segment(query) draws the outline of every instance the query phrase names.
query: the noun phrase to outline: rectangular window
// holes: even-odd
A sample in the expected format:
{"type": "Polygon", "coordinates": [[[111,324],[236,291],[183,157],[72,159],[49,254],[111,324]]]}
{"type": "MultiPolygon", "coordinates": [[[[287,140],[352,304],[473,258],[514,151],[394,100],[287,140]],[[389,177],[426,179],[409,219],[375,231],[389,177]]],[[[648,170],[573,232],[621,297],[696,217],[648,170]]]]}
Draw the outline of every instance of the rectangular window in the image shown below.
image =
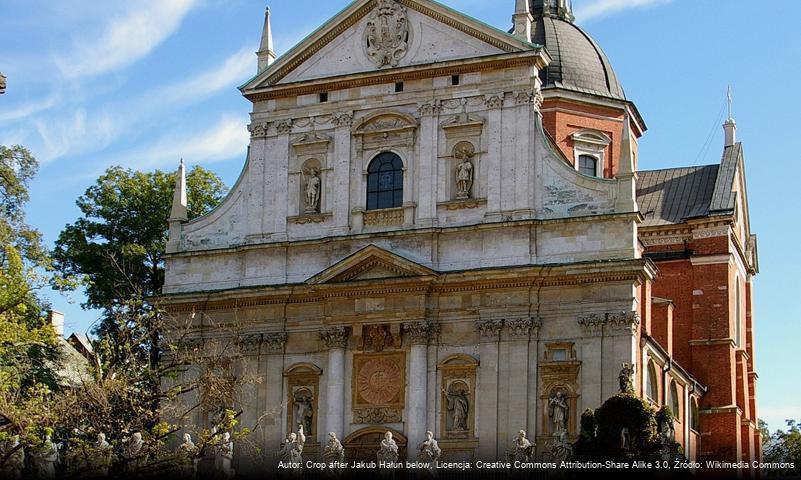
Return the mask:
{"type": "Polygon", "coordinates": [[[553,349],[555,350],[551,350],[551,354],[553,362],[554,361],[566,361],[567,359],[567,353],[566,349],[553,349]]]}
{"type": "Polygon", "coordinates": [[[395,85],[395,92],[398,93],[403,92],[404,90],[404,82],[396,82],[395,85]]]}
{"type": "Polygon", "coordinates": [[[328,102],[329,98],[329,96],[328,92],[323,92],[319,94],[319,102],[322,103],[328,102]]]}
{"type": "Polygon", "coordinates": [[[451,80],[451,85],[456,86],[460,85],[460,75],[452,75],[451,80]]]}
{"type": "Polygon", "coordinates": [[[595,157],[588,155],[579,155],[579,172],[585,175],[592,176],[598,176],[597,167],[598,161],[595,157]]]}

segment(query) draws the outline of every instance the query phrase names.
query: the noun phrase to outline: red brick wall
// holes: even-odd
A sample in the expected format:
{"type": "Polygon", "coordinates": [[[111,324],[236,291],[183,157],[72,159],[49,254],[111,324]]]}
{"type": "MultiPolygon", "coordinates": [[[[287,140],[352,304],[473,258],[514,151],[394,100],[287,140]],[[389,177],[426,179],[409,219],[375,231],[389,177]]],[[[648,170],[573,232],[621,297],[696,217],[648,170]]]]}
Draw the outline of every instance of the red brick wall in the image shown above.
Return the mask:
{"type": "MultiPolygon", "coordinates": [[[[577,131],[584,129],[591,129],[602,132],[611,138],[612,142],[604,151],[604,177],[611,178],[617,175],[623,127],[624,111],[610,108],[596,106],[559,99],[548,99],[542,104],[543,118],[543,125],[546,131],[555,141],[558,147],[570,162],[574,164],[574,146],[571,135],[577,131]]],[[[634,142],[635,164],[637,157],[637,141],[635,137],[634,142]]]]}

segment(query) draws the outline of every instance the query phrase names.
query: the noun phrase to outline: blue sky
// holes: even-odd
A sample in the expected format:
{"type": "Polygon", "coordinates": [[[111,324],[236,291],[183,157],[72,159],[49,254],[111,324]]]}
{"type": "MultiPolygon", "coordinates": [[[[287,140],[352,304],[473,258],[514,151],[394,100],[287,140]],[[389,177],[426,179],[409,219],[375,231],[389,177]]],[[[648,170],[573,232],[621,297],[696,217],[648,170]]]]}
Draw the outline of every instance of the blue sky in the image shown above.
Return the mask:
{"type": "MultiPolygon", "coordinates": [[[[246,127],[250,105],[234,88],[254,74],[265,0],[135,0],[98,2],[94,0],[0,0],[0,70],[9,77],[7,93],[0,98],[0,144],[25,144],[42,163],[40,174],[33,184],[29,218],[51,245],[64,225],[74,221],[79,213],[74,201],[106,167],[118,164],[136,169],[174,169],[180,157],[214,170],[231,186],[240,171],[248,139],[246,127]]],[[[801,418],[801,374],[797,368],[798,342],[801,337],[801,285],[795,274],[801,262],[799,215],[791,195],[798,191],[797,169],[798,116],[801,106],[797,79],[801,73],[801,46],[796,23],[801,14],[801,2],[790,0],[766,2],[771,8],[757,8],[750,0],[574,0],[577,20],[606,51],[630,99],[635,101],[650,128],[640,143],[640,167],[646,169],[717,163],[721,155],[726,86],[732,84],[739,140],[744,141],[753,232],[758,233],[761,272],[756,281],[756,358],[759,375],[760,415],[777,428],[784,418],[801,418]]],[[[344,0],[269,0],[273,15],[274,38],[279,56],[347,4],[344,0]]],[[[446,4],[496,26],[509,27],[514,0],[444,0],[446,4]]],[[[54,306],[67,314],[67,331],[87,331],[98,313],[82,311],[79,293],[69,298],[45,291],[54,306]]]]}

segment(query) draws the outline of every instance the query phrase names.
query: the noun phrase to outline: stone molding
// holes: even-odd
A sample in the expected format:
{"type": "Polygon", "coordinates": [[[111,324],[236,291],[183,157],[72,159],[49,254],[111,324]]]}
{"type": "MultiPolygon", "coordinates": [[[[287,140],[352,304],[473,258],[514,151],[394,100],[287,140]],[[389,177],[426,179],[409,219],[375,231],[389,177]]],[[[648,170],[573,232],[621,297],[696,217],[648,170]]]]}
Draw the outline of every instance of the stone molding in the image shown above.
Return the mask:
{"type": "Polygon", "coordinates": [[[353,423],[358,424],[374,424],[399,423],[403,421],[402,412],[400,409],[389,407],[367,407],[365,408],[357,408],[353,410],[353,423]]]}
{"type": "Polygon", "coordinates": [[[411,345],[427,345],[435,333],[434,325],[428,321],[419,321],[417,322],[408,322],[403,324],[404,331],[411,345]]]}
{"type": "Polygon", "coordinates": [[[500,319],[491,319],[487,320],[479,320],[476,324],[481,340],[485,342],[490,341],[494,342],[498,341],[501,331],[503,327],[504,321],[500,319]]]}
{"type": "Polygon", "coordinates": [[[729,235],[730,229],[728,226],[723,226],[721,227],[708,228],[700,229],[696,229],[692,231],[692,239],[702,239],[729,235]]]}
{"type": "Polygon", "coordinates": [[[591,313],[579,315],[577,320],[579,325],[587,334],[594,335],[599,335],[604,329],[613,333],[633,333],[640,323],[640,318],[637,312],[629,311],[620,311],[622,312],[604,313],[591,313]]]}
{"type": "Polygon", "coordinates": [[[343,326],[333,326],[331,327],[323,328],[320,332],[321,339],[328,349],[333,349],[337,348],[344,349],[347,347],[348,339],[348,334],[347,327],[343,326]]]}
{"type": "Polygon", "coordinates": [[[286,343],[288,336],[286,332],[272,332],[263,334],[263,342],[267,353],[278,353],[282,352],[286,343]]]}
{"type": "Polygon", "coordinates": [[[509,330],[509,337],[514,340],[525,339],[529,338],[530,333],[532,333],[536,336],[541,323],[538,319],[532,318],[520,318],[518,319],[506,320],[505,325],[509,330]]]}

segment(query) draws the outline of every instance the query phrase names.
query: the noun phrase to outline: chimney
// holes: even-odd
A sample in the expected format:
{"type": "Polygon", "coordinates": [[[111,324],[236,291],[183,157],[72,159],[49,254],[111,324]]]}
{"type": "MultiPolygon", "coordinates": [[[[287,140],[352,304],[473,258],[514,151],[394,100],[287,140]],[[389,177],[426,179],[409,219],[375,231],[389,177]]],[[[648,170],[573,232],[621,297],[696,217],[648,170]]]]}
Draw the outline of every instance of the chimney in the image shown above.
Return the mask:
{"type": "Polygon", "coordinates": [[[56,335],[63,338],[64,334],[64,314],[60,312],[53,310],[49,310],[47,314],[48,321],[52,325],[56,335]]]}

